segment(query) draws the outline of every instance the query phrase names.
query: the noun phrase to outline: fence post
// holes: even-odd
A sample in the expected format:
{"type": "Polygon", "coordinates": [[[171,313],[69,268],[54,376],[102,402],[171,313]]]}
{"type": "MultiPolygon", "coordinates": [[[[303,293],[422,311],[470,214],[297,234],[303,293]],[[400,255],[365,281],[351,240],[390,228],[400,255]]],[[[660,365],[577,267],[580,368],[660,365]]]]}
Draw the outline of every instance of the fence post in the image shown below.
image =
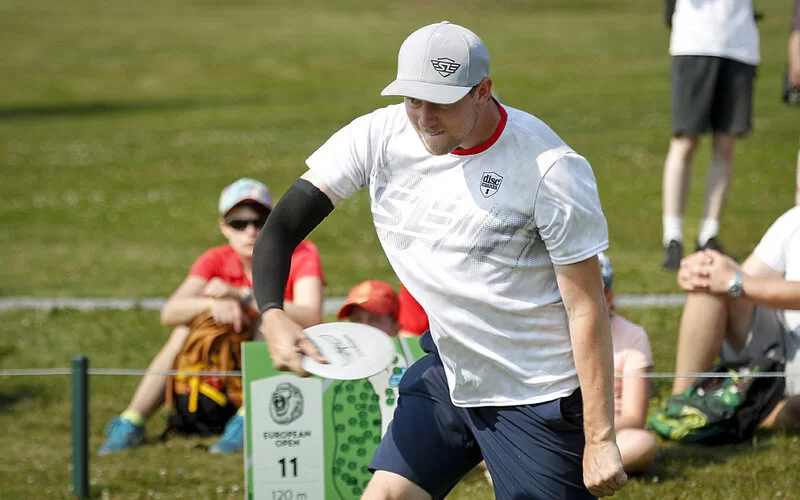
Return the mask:
{"type": "Polygon", "coordinates": [[[72,358],[72,420],[73,478],[74,496],[81,499],[89,498],[88,463],[88,423],[89,419],[88,410],[88,359],[80,353],[72,358]]]}

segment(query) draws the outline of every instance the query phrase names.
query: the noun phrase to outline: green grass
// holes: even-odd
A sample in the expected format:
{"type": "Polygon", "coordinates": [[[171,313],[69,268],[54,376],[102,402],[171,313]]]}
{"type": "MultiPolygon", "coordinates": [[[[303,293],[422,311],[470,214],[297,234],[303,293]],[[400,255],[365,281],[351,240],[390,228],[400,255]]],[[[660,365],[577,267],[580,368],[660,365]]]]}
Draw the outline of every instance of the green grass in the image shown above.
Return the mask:
{"type": "MultiPolygon", "coordinates": [[[[193,260],[209,246],[222,243],[214,222],[217,195],[224,185],[243,175],[262,179],[280,195],[304,169],[304,159],[334,131],[360,114],[395,101],[377,95],[394,76],[397,46],[413,28],[444,19],[468,25],[483,37],[492,53],[495,88],[505,103],[539,115],[594,165],[610,229],[618,293],[675,292],[674,275],[660,272],[660,176],[670,134],[668,33],[662,22],[662,3],[637,0],[498,0],[489,4],[475,0],[384,2],[376,0],[165,1],[0,1],[0,198],[0,296],[166,296],[181,282],[193,260]]],[[[779,101],[790,6],[783,0],[759,0],[762,62],[756,84],[754,132],[737,146],[735,175],[721,238],[733,256],[744,257],[772,221],[793,203],[798,114],[779,101]]],[[[22,311],[0,314],[5,328],[0,339],[0,368],[66,367],[72,354],[85,351],[95,367],[144,368],[167,335],[154,314],[146,311],[82,313],[22,311]]],[[[0,379],[0,424],[7,430],[0,470],[2,498],[56,498],[69,496],[69,377],[0,379]]],[[[797,443],[792,437],[766,435],[747,445],[719,448],[667,447],[653,476],[632,481],[621,498],[773,498],[800,490],[793,475],[797,443]]],[[[242,477],[241,457],[215,457],[211,463],[192,441],[175,440],[128,454],[92,460],[92,491],[99,497],[105,489],[114,498],[146,498],[149,490],[163,498],[216,498],[229,496],[242,477]]],[[[372,229],[364,194],[345,203],[311,235],[321,250],[330,295],[342,295],[363,278],[395,280],[372,229]]],[[[103,424],[124,407],[137,382],[136,377],[92,377],[92,450],[100,444],[103,424]]],[[[635,310],[628,314],[650,330],[659,371],[672,369],[678,310],[635,310]]],[[[699,221],[708,144],[705,140],[698,155],[686,224],[690,242],[699,221]]],[[[481,499],[491,495],[480,477],[472,475],[459,486],[452,498],[481,499]]],[[[665,396],[669,381],[656,381],[653,405],[665,396]]],[[[157,435],[163,421],[155,417],[148,430],[157,435]]]]}
{"type": "MultiPolygon", "coordinates": [[[[118,499],[156,498],[240,498],[243,485],[242,455],[211,457],[197,445],[210,444],[214,439],[175,438],[124,453],[99,458],[93,454],[103,441],[103,426],[126,406],[138,381],[138,376],[90,376],[90,486],[93,496],[118,499]]],[[[81,352],[89,356],[91,368],[144,368],[169,332],[158,325],[156,313],[145,311],[82,312],[57,310],[52,312],[20,311],[0,314],[5,331],[0,341],[0,365],[3,369],[68,367],[72,355],[81,352]]],[[[666,443],[654,470],[644,477],[632,479],[618,498],[744,498],[765,499],[790,497],[800,488],[795,469],[798,437],[761,433],[751,443],[721,447],[683,446],[666,443]]],[[[17,499],[68,498],[71,481],[70,384],[69,376],[0,378],[0,427],[5,429],[0,475],[4,482],[0,498],[17,499]]],[[[627,317],[642,324],[650,332],[657,371],[672,371],[679,309],[638,309],[622,311],[627,317]]],[[[491,499],[492,491],[480,473],[473,473],[463,480],[450,497],[456,500],[491,499]]],[[[653,409],[667,396],[672,380],[655,379],[653,409]]],[[[156,439],[166,424],[161,412],[148,422],[148,437],[156,439]]]]}
{"type": "MultiPolygon", "coordinates": [[[[256,176],[281,194],[304,169],[304,159],[334,131],[354,117],[394,101],[377,95],[394,74],[397,46],[412,28],[445,18],[468,25],[483,36],[492,53],[495,88],[506,103],[537,114],[593,163],[610,226],[612,250],[619,272],[620,293],[674,291],[673,276],[659,272],[661,170],[670,132],[668,32],[661,20],[661,4],[636,1],[498,1],[490,10],[477,1],[406,2],[402,4],[361,0],[273,2],[87,2],[24,2],[0,0],[0,46],[9,48],[0,61],[0,192],[0,243],[6,263],[0,269],[0,295],[77,296],[162,296],[170,293],[185,274],[191,261],[209,246],[221,242],[214,223],[216,198],[222,187],[239,176],[256,176]]],[[[797,139],[797,113],[778,101],[779,84],[784,66],[787,7],[779,0],[759,2],[767,17],[761,24],[763,60],[756,85],[754,134],[738,146],[734,181],[722,237],[733,255],[745,256],[771,221],[792,203],[797,139]]],[[[360,279],[393,277],[372,230],[364,195],[343,204],[312,236],[322,250],[331,295],[343,295],[360,279]]],[[[688,240],[694,236],[700,216],[708,143],[699,152],[686,222],[688,240]]]]}

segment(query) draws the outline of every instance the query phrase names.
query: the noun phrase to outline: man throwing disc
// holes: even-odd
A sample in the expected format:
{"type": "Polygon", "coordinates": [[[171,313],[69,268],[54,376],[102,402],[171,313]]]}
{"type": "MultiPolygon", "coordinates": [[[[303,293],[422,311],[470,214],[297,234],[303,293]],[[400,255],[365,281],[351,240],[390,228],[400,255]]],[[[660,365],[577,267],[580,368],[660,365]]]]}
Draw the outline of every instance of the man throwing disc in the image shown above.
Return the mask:
{"type": "Polygon", "coordinates": [[[597,254],[608,247],[607,227],[590,164],[536,117],[502,104],[493,98],[488,49],[476,34],[463,27],[441,21],[413,32],[399,50],[397,77],[381,94],[402,97],[404,101],[359,117],[336,133],[306,161],[309,168],[276,205],[254,251],[254,288],[262,317],[262,326],[275,367],[304,375],[301,357],[322,358],[297,324],[282,310],[283,293],[293,248],[337,206],[358,191],[367,188],[376,231],[395,273],[429,315],[430,327],[420,342],[428,354],[410,367],[399,385],[400,396],[394,419],[369,465],[374,472],[363,499],[442,499],[466,473],[484,458],[493,477],[497,498],[587,498],[611,495],[627,483],[614,433],[612,343],[597,254]]]}

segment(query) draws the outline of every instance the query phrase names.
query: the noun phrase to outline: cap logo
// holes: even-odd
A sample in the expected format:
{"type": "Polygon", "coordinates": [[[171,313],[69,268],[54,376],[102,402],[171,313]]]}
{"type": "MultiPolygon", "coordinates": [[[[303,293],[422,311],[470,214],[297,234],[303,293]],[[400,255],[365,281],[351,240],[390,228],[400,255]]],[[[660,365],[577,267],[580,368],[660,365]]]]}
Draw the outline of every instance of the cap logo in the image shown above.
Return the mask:
{"type": "Polygon", "coordinates": [[[480,185],[481,189],[481,194],[486,198],[493,196],[499,189],[503,179],[503,177],[495,172],[487,172],[483,172],[483,173],[480,185]]]}
{"type": "Polygon", "coordinates": [[[449,58],[443,57],[439,57],[441,58],[431,60],[432,65],[435,70],[443,77],[448,77],[455,73],[461,65],[453,60],[449,58]]]}

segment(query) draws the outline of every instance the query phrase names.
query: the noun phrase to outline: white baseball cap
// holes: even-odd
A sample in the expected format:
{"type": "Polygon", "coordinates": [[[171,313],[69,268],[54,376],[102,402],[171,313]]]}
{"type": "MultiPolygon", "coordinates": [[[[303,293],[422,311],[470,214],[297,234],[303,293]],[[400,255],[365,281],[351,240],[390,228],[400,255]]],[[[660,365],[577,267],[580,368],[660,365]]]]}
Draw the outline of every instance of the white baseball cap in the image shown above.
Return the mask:
{"type": "Polygon", "coordinates": [[[442,21],[419,29],[407,37],[399,50],[397,78],[382,91],[380,95],[409,97],[439,104],[452,104],[464,97],[473,87],[489,76],[490,60],[487,48],[476,34],[461,26],[442,21]]]}
{"type": "Polygon", "coordinates": [[[219,214],[224,217],[233,207],[244,201],[250,201],[258,203],[271,210],[273,205],[271,195],[267,186],[260,182],[249,178],[242,178],[227,186],[222,192],[218,204],[219,214]]]}

